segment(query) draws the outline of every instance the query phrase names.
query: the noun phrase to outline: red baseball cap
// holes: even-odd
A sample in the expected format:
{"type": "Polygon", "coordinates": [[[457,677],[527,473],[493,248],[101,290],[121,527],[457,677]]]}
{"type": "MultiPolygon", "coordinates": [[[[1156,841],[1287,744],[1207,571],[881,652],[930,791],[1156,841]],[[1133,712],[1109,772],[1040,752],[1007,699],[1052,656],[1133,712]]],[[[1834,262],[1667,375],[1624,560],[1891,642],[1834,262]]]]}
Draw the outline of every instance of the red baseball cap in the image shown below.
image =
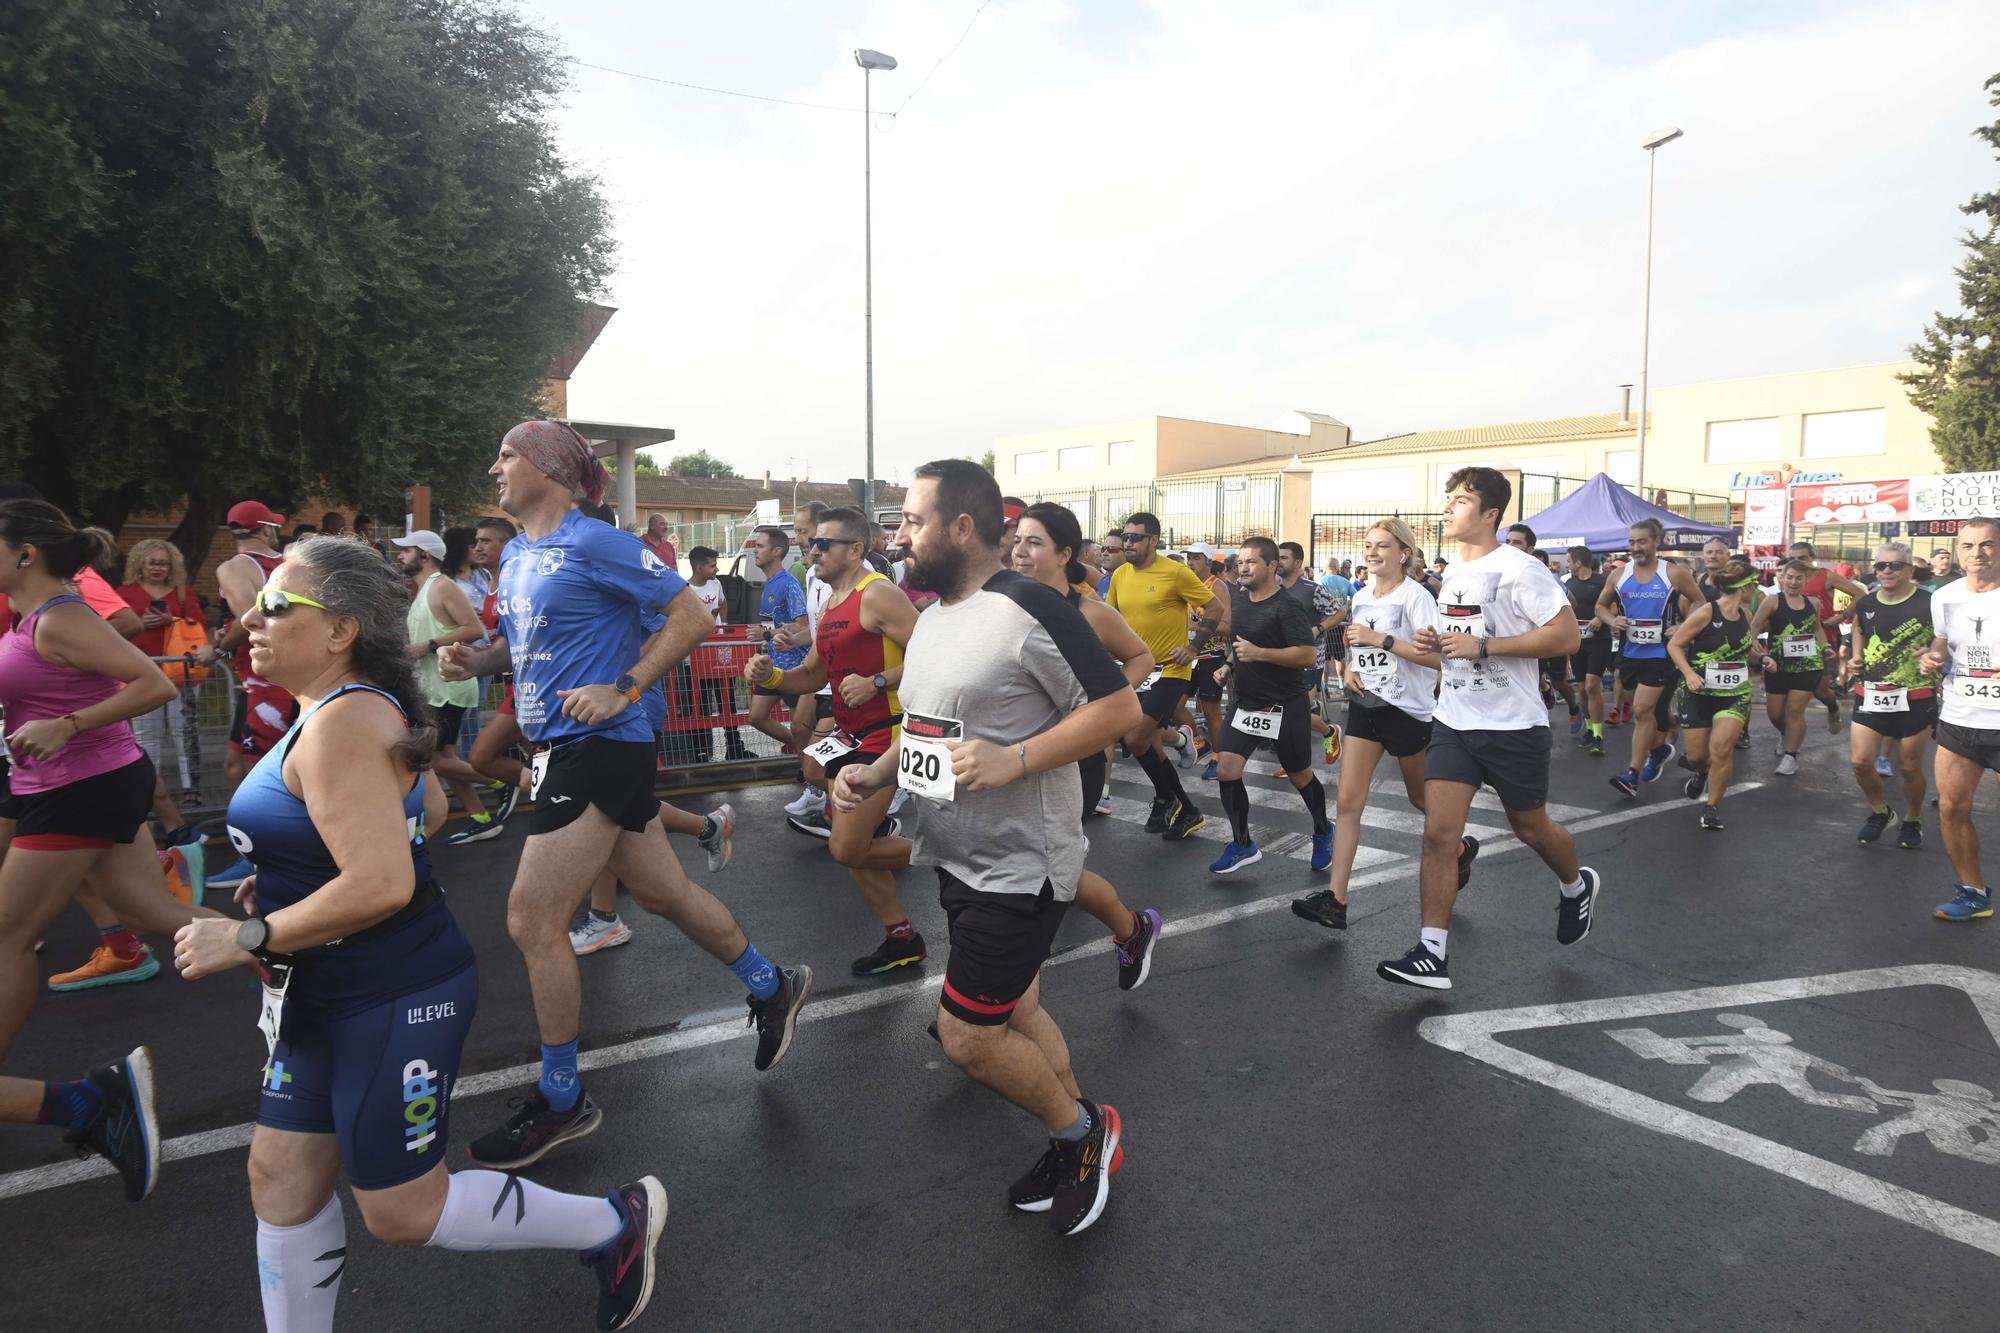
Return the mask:
{"type": "Polygon", "coordinates": [[[1013,502],[1003,501],[1003,516],[1004,522],[1009,523],[1017,522],[1025,512],[1026,506],[1013,502]]]}
{"type": "Polygon", "coordinates": [[[243,500],[231,507],[226,516],[226,523],[228,527],[247,529],[261,525],[282,526],[286,520],[283,515],[277,514],[261,503],[253,500],[243,500]]]}

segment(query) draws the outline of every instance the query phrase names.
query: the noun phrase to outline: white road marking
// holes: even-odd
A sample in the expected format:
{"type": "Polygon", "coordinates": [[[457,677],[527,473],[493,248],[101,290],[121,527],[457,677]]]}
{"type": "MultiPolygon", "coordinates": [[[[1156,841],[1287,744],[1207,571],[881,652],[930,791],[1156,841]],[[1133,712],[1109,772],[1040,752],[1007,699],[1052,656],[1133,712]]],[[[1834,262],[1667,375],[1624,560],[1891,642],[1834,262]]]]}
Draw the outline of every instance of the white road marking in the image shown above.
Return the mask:
{"type": "Polygon", "coordinates": [[[1709,1009],[1722,1009],[1916,986],[1951,986],[1966,993],[1996,1040],[2000,1044],[2000,976],[1969,968],[1944,965],[1909,965],[1743,985],[1710,987],[1600,1000],[1426,1018],[1417,1030],[1426,1040],[1551,1088],[1569,1098],[1634,1124],[1710,1147],[1877,1212],[1995,1255],[2000,1255],[2000,1222],[1797,1150],[1502,1044],[1498,1034],[1531,1029],[1606,1022],[1709,1009]]]}

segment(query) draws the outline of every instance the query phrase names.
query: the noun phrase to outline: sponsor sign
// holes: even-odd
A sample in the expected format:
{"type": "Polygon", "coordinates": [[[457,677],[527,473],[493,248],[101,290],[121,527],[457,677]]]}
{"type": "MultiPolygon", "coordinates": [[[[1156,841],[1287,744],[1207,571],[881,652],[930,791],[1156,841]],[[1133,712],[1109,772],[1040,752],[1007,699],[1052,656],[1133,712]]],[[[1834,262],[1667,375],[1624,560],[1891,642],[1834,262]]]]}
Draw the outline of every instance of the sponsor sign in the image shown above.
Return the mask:
{"type": "Polygon", "coordinates": [[[2000,515],[2000,470],[1927,476],[1912,479],[1908,517],[1914,519],[1962,519],[1971,517],[2000,515]]]}
{"type": "Polygon", "coordinates": [[[1743,533],[1743,541],[1749,545],[1782,545],[1786,537],[1786,492],[1783,487],[1769,486],[1746,490],[1743,533]]]}
{"type": "Polygon", "coordinates": [[[1913,482],[1909,479],[1873,481],[1794,484],[1791,490],[1791,515],[1793,523],[1806,525],[1890,522],[1908,517],[1913,482]]]}

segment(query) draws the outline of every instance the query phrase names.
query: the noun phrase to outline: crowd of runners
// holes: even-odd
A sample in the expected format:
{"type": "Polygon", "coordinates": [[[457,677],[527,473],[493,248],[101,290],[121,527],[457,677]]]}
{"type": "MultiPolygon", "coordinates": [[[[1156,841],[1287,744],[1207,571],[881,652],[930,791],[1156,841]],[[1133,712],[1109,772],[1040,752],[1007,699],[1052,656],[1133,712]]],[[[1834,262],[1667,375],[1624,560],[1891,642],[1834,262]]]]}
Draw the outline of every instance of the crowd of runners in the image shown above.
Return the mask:
{"type": "MultiPolygon", "coordinates": [[[[1251,536],[1234,551],[1162,552],[1160,519],[1144,512],[1092,540],[1066,507],[1009,500],[979,465],[948,459],[916,470],[893,542],[859,510],[813,506],[754,537],[766,640],[743,669],[751,725],[800,755],[805,786],[787,814],[855,884],[856,977],[905,974],[930,958],[904,897],[934,876],[949,935],[933,1035],[952,1064],[1038,1121],[1046,1144],[1004,1194],[1069,1236],[1098,1221],[1124,1159],[1123,1122],[1096,1070],[1077,1071],[1039,978],[1072,901],[1109,932],[1122,990],[1145,984],[1167,923],[1091,864],[1090,821],[1112,808],[1112,766],[1129,759],[1153,793],[1144,830],[1182,844],[1219,815],[1210,874],[1232,877],[1261,862],[1246,771],[1267,750],[1298,799],[1257,788],[1266,823],[1291,818],[1320,885],[1292,904],[1301,919],[1342,930],[1374,776],[1386,753],[1424,827],[1413,945],[1375,970],[1393,984],[1450,989],[1450,917],[1481,850],[1466,823],[1482,787],[1554,878],[1559,945],[1587,937],[1607,886],[1548,808],[1556,704],[1584,755],[1605,755],[1611,728],[1632,727],[1612,788],[1633,801],[1677,763],[1693,826],[1719,832],[1763,683],[1775,776],[1796,776],[1813,701],[1836,732],[1848,705],[1859,842],[1921,846],[1931,757],[1940,832],[1957,881],[1936,916],[1962,922],[1992,915],[1970,808],[1982,774],[2000,766],[2000,520],[1965,520],[1950,567],[1921,568],[1903,544],[1882,544],[1862,579],[1820,567],[1810,546],[1793,547],[1771,587],[1722,541],[1686,562],[1663,553],[1658,523],[1635,525],[1619,564],[1575,546],[1558,574],[1523,523],[1501,530],[1513,496],[1501,472],[1469,466],[1448,478],[1436,568],[1400,518],[1367,529],[1359,568],[1314,580],[1297,545],[1251,536]]],[[[311,535],[279,551],[276,515],[248,500],[229,511],[236,549],[218,572],[238,686],[226,832],[241,861],[209,881],[234,890],[241,915],[223,915],[167,891],[150,828],[156,775],[131,725],[176,694],[174,683],[78,593],[103,539],[23,488],[0,498],[0,694],[10,766],[0,826],[0,1054],[20,1032],[39,989],[36,941],[73,900],[106,929],[172,941],[172,967],[188,982],[248,967],[260,978],[266,1055],[248,1161],[258,1279],[268,1329],[330,1329],[348,1250],[335,1183],[344,1173],[369,1232],[388,1242],[461,1250],[544,1249],[574,1252],[598,1277],[597,1326],[624,1328],[651,1299],[668,1197],[650,1174],[590,1195],[559,1194],[521,1174],[627,1108],[597,1102],[581,1070],[583,983],[578,958],[632,938],[616,895],[674,925],[744,992],[758,1075],[783,1062],[816,986],[811,965],[761,953],[720,896],[688,877],[671,837],[692,838],[712,876],[730,864],[734,811],[683,812],[654,795],[655,757],[673,680],[722,612],[713,551],[693,549],[686,577],[603,510],[604,470],[566,424],[533,420],[506,434],[492,469],[503,518],[482,519],[475,556],[492,578],[465,589],[444,573],[445,543],[426,531],[397,540],[398,562],[350,536],[311,535]],[[449,1169],[451,1090],[477,1002],[480,963],[454,918],[437,865],[451,846],[495,837],[526,821],[505,918],[531,989],[541,1071],[449,1169]],[[505,703],[481,725],[481,681],[504,681],[505,703]],[[468,818],[442,839],[451,797],[468,818]]],[[[0,1078],[0,1120],[48,1126],[115,1166],[134,1202],[155,1188],[161,1146],[150,1051],[144,1045],[78,1076],[0,1078]]]]}

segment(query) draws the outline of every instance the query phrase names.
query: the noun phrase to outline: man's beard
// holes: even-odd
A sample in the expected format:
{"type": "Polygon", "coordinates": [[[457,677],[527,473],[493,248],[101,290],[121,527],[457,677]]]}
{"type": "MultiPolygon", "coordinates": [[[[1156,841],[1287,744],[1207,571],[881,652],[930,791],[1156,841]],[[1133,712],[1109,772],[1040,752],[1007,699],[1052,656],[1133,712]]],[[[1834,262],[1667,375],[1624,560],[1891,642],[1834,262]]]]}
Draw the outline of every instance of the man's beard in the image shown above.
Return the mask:
{"type": "Polygon", "coordinates": [[[924,555],[913,547],[906,556],[905,577],[910,587],[918,591],[943,593],[955,592],[962,579],[969,562],[965,552],[947,544],[934,554],[924,555]]]}

